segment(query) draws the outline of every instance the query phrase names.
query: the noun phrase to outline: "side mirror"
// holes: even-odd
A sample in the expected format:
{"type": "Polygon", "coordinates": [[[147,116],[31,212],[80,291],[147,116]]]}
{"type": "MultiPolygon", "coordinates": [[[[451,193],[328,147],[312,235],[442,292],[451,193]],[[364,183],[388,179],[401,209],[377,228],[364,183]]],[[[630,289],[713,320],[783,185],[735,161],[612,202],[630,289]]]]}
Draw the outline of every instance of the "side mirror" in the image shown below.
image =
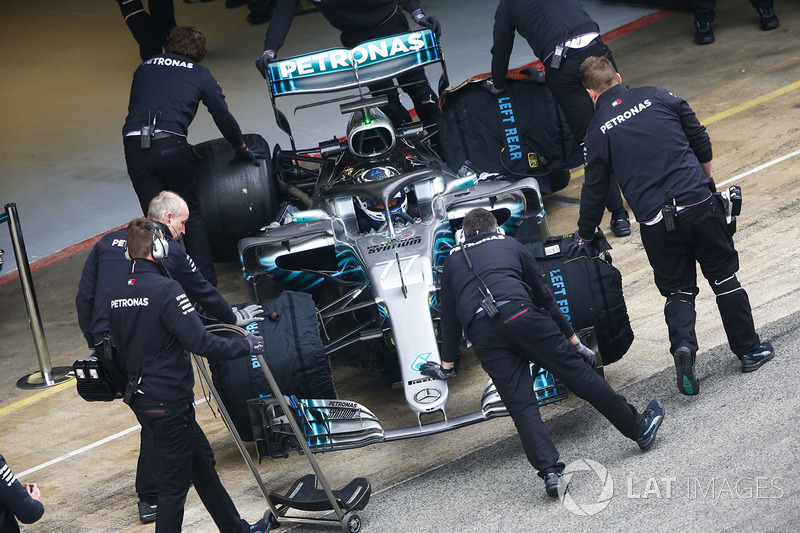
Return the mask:
{"type": "Polygon", "coordinates": [[[454,179],[448,182],[445,186],[444,194],[447,194],[468,189],[476,186],[478,182],[478,177],[474,172],[465,176],[454,179]]]}

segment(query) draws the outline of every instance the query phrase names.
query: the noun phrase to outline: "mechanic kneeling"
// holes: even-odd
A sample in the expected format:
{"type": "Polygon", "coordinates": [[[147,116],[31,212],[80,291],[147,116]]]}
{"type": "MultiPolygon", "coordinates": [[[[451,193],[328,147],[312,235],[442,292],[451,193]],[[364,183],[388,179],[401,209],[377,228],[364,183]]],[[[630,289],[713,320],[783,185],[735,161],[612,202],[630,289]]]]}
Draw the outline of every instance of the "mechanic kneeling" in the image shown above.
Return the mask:
{"type": "Polygon", "coordinates": [[[531,362],[548,370],[576,395],[588,401],[625,436],[636,441],[642,450],[651,448],[664,415],[664,408],[658,400],[652,400],[641,414],[594,371],[595,357],[593,352],[582,344],[560,309],[549,287],[544,284],[542,274],[535,260],[518,241],[497,232],[497,221],[491,212],[478,208],[470,211],[464,218],[463,226],[466,242],[453,248],[444,263],[440,295],[443,337],[442,363],[428,362],[420,370],[424,374],[446,380],[453,375],[463,326],[484,369],[489,375],[516,425],[528,460],[544,480],[547,494],[557,497],[560,482],[566,491],[561,473],[565,468],[541,418],[529,368],[531,362]],[[493,300],[494,310],[485,302],[493,300]]]}
{"type": "Polygon", "coordinates": [[[217,475],[213,453],[209,443],[195,419],[193,396],[194,377],[189,351],[211,358],[232,359],[264,352],[262,337],[250,334],[245,338],[224,338],[208,333],[180,285],[165,275],[160,263],[169,253],[168,245],[160,229],[149,219],[137,218],[128,225],[126,235],[128,255],[133,259],[129,276],[120,282],[111,293],[109,322],[111,333],[121,359],[126,360],[129,383],[124,400],[132,409],[140,423],[152,431],[156,463],[158,494],[156,532],[173,533],[181,530],[186,495],[191,483],[222,533],[267,532],[270,528],[269,519],[263,518],[251,527],[242,519],[217,475]]]}

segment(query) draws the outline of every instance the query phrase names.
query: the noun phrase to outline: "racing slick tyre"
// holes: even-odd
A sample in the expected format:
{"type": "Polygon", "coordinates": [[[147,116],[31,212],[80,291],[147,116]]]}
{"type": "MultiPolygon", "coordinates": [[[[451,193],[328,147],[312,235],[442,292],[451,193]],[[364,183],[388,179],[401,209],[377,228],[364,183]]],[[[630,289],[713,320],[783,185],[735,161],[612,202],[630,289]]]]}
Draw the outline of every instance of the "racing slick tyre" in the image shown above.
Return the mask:
{"type": "Polygon", "coordinates": [[[539,180],[541,186],[545,184],[541,183],[546,180],[548,182],[546,186],[542,186],[542,193],[547,194],[552,194],[565,188],[569,183],[571,175],[570,170],[556,170],[558,171],[553,171],[547,174],[545,178],[539,180]]]}
{"type": "MultiPolygon", "coordinates": [[[[246,327],[247,331],[261,336],[267,341],[264,357],[282,393],[300,398],[323,399],[337,399],[330,362],[321,340],[314,301],[308,293],[285,291],[279,297],[259,301],[263,308],[266,320],[254,322],[246,327]]],[[[254,441],[251,416],[248,406],[248,400],[273,395],[272,391],[255,356],[229,360],[209,360],[209,366],[215,387],[243,441],[254,441]]],[[[225,331],[214,332],[219,335],[228,336],[239,334],[225,331]]]]}
{"type": "MultiPolygon", "coordinates": [[[[260,167],[242,163],[235,165],[230,164],[234,156],[234,149],[228,141],[222,138],[204,142],[194,147],[201,158],[197,163],[197,183],[202,215],[205,221],[214,262],[234,261],[238,259],[237,243],[243,238],[257,235],[260,229],[273,221],[278,207],[278,190],[271,159],[260,160],[260,167]]],[[[249,149],[269,155],[270,151],[266,140],[258,134],[244,134],[244,140],[249,149]]]]}

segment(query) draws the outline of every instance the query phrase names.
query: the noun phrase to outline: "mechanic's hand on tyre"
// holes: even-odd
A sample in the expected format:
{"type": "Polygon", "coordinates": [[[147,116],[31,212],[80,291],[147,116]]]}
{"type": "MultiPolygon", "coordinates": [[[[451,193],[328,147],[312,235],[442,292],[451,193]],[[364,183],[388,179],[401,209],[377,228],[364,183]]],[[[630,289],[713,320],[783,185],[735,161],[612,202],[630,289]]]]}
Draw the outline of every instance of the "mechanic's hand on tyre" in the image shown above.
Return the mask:
{"type": "Polygon", "coordinates": [[[505,88],[499,89],[495,86],[493,79],[487,79],[479,84],[479,87],[484,91],[491,95],[495,96],[501,94],[505,88]]]}
{"type": "Polygon", "coordinates": [[[236,150],[233,158],[230,163],[232,165],[236,165],[240,163],[248,163],[256,166],[260,166],[259,159],[266,159],[266,154],[259,150],[252,150],[245,146],[245,148],[241,150],[236,150]]]}
{"type": "Polygon", "coordinates": [[[415,22],[423,27],[431,29],[437,36],[441,35],[441,26],[438,20],[434,16],[430,15],[426,15],[420,11],[414,17],[415,22]]]}
{"type": "Polygon", "coordinates": [[[520,70],[520,74],[524,75],[527,77],[521,80],[525,83],[545,83],[545,71],[538,68],[532,67],[527,67],[520,70]]]}
{"type": "Polygon", "coordinates": [[[256,304],[252,304],[240,309],[232,306],[232,310],[236,318],[236,322],[235,325],[242,327],[257,321],[263,321],[264,319],[263,315],[264,311],[261,305],[256,304]]]}
{"type": "Polygon", "coordinates": [[[590,239],[585,239],[580,236],[579,231],[575,231],[573,234],[573,241],[567,245],[565,252],[568,257],[576,257],[582,255],[590,256],[590,245],[593,241],[593,237],[590,239]]]}
{"type": "Polygon", "coordinates": [[[429,361],[420,366],[420,372],[424,375],[438,379],[445,380],[455,375],[455,368],[445,369],[438,363],[431,361],[429,361]]]}
{"type": "Polygon", "coordinates": [[[596,357],[594,352],[579,341],[577,344],[572,345],[577,354],[588,364],[593,368],[597,367],[596,366],[596,357]]]}
{"type": "Polygon", "coordinates": [[[248,333],[245,338],[250,344],[250,349],[249,354],[251,355],[264,354],[264,341],[262,336],[256,335],[252,333],[248,333]]]}
{"type": "Polygon", "coordinates": [[[255,62],[257,68],[262,76],[266,79],[266,75],[268,64],[275,61],[277,56],[276,52],[272,50],[265,50],[262,54],[255,62]]]}

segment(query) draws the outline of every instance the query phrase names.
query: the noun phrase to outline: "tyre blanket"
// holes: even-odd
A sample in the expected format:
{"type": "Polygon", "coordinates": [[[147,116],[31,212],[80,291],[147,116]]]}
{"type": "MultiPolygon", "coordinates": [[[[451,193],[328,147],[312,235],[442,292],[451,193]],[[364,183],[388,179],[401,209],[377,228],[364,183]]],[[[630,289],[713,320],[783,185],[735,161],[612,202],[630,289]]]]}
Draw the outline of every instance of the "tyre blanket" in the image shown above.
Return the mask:
{"type": "Polygon", "coordinates": [[[442,116],[439,126],[440,140],[446,163],[453,169],[457,169],[468,159],[472,168],[479,172],[493,172],[509,176],[530,177],[543,176],[549,172],[574,168],[582,164],[582,154],[574,141],[566,120],[547,86],[543,83],[508,78],[505,92],[493,96],[481,88],[478,80],[467,82],[442,96],[442,116]]]}
{"type": "Polygon", "coordinates": [[[620,271],[603,258],[610,247],[602,233],[598,231],[592,246],[591,257],[584,256],[568,257],[564,251],[566,247],[573,239],[572,235],[552,237],[542,242],[523,243],[534,256],[561,309],[576,331],[594,326],[603,365],[618,361],[629,350],[634,338],[622,290],[622,277],[620,271]]]}

